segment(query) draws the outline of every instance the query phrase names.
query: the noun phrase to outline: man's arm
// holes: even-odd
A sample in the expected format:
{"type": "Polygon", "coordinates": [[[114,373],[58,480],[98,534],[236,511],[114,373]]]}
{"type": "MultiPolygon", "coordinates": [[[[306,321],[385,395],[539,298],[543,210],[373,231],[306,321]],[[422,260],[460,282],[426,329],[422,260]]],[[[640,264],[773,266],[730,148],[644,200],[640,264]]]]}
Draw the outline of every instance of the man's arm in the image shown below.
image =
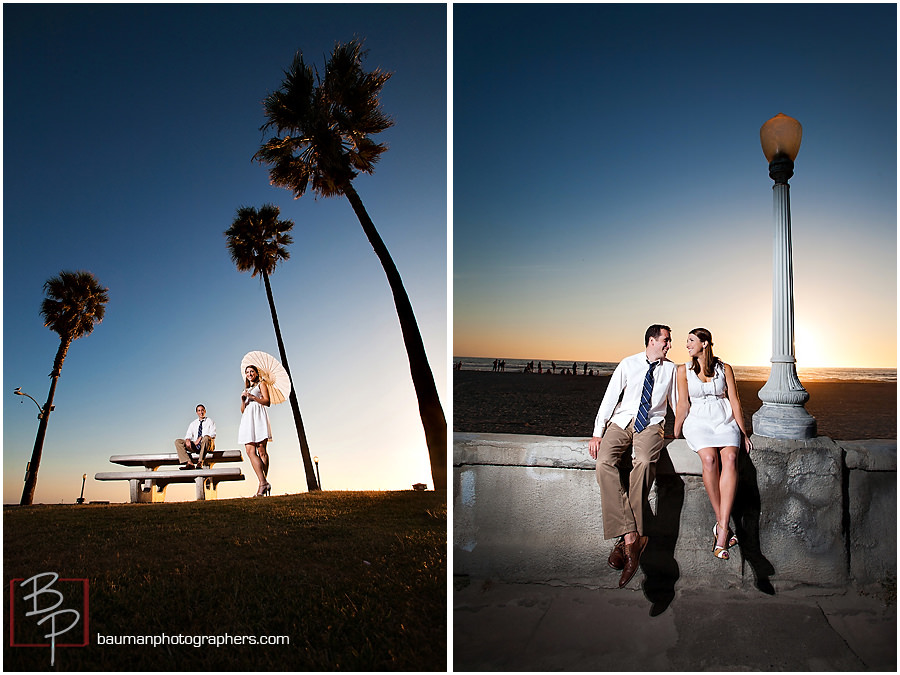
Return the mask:
{"type": "Polygon", "coordinates": [[[625,369],[622,362],[619,362],[611,377],[597,414],[594,424],[593,436],[597,438],[602,438],[606,425],[611,417],[618,403],[620,396],[626,385],[625,369]]]}
{"type": "Polygon", "coordinates": [[[189,425],[184,438],[185,444],[187,448],[191,448],[194,446],[194,442],[192,439],[192,430],[195,422],[191,422],[189,425]]]}
{"type": "Polygon", "coordinates": [[[618,403],[621,394],[626,384],[625,369],[621,361],[612,374],[594,422],[593,436],[589,443],[589,451],[591,458],[596,460],[605,429],[618,403]]]}
{"type": "Polygon", "coordinates": [[[215,424],[213,420],[209,418],[206,418],[209,424],[207,432],[203,435],[207,435],[212,438],[216,438],[216,428],[215,424]]]}

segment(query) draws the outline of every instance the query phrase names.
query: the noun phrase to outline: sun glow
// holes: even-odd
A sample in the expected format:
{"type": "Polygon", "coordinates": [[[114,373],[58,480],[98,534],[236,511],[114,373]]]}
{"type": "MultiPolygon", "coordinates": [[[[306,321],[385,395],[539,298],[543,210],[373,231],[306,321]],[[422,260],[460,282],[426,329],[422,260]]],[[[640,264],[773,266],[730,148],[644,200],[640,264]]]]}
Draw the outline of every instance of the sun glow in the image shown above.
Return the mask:
{"type": "Polygon", "coordinates": [[[817,331],[804,324],[797,323],[795,327],[795,357],[800,367],[827,367],[837,365],[839,359],[833,358],[828,353],[828,344],[824,342],[817,331]]]}

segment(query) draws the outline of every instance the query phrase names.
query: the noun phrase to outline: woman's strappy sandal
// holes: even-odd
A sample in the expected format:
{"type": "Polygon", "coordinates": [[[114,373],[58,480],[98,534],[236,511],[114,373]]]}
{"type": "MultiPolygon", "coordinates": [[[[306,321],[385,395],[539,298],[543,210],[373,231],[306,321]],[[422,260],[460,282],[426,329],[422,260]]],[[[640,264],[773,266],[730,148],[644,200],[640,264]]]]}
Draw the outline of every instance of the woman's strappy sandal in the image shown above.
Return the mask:
{"type": "MultiPolygon", "coordinates": [[[[729,538],[726,545],[726,548],[731,548],[735,546],[739,543],[737,536],[729,528],[728,535],[729,533],[729,538]]],[[[717,523],[716,522],[713,529],[714,537],[717,541],[717,523]]]]}
{"type": "Polygon", "coordinates": [[[719,546],[717,543],[718,534],[717,533],[717,523],[713,527],[714,538],[713,555],[717,558],[723,560],[728,560],[730,556],[727,549],[731,546],[737,543],[737,538],[729,531],[730,539],[726,542],[726,546],[719,546]],[[734,544],[731,544],[733,540],[734,544]]]}

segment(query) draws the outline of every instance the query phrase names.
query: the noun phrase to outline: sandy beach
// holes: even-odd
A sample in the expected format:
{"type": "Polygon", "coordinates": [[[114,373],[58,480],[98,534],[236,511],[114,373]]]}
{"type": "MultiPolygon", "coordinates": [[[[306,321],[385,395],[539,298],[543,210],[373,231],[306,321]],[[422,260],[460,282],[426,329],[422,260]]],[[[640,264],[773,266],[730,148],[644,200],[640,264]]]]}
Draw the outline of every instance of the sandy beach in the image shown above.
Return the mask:
{"type": "MultiPolygon", "coordinates": [[[[526,434],[589,438],[592,433],[594,419],[610,377],[461,371],[454,371],[453,396],[453,432],[468,432],[526,434]]],[[[817,419],[818,435],[836,440],[897,439],[897,384],[884,382],[829,381],[802,383],[811,396],[805,408],[817,419]]],[[[738,388],[747,428],[752,431],[752,414],[762,405],[756,394],[765,382],[739,381],[738,388]]],[[[667,420],[667,437],[673,433],[673,417],[667,420]]]]}

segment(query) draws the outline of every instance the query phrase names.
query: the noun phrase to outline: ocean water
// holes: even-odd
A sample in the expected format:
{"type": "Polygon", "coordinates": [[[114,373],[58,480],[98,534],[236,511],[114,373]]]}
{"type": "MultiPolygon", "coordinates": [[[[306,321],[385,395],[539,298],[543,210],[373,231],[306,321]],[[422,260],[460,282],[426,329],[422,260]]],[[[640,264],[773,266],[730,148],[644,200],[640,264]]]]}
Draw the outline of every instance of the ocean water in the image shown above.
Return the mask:
{"type": "MultiPolygon", "coordinates": [[[[798,375],[801,381],[850,381],[897,382],[897,369],[855,368],[808,368],[798,367],[798,375]]],[[[767,381],[770,370],[770,366],[741,366],[733,365],[737,380],[767,381]]],[[[538,372],[539,364],[544,372],[552,367],[552,360],[534,359],[505,359],[499,358],[505,361],[505,372],[523,372],[528,363],[533,361],[535,374],[538,372]]],[[[462,364],[462,370],[492,372],[494,358],[474,357],[455,357],[454,364],[462,364]]],[[[608,362],[587,362],[588,374],[592,369],[595,375],[610,376],[618,363],[608,362]]],[[[555,360],[557,375],[573,367],[573,361],[555,360]]],[[[583,375],[585,362],[577,362],[577,375],[583,375]]]]}

